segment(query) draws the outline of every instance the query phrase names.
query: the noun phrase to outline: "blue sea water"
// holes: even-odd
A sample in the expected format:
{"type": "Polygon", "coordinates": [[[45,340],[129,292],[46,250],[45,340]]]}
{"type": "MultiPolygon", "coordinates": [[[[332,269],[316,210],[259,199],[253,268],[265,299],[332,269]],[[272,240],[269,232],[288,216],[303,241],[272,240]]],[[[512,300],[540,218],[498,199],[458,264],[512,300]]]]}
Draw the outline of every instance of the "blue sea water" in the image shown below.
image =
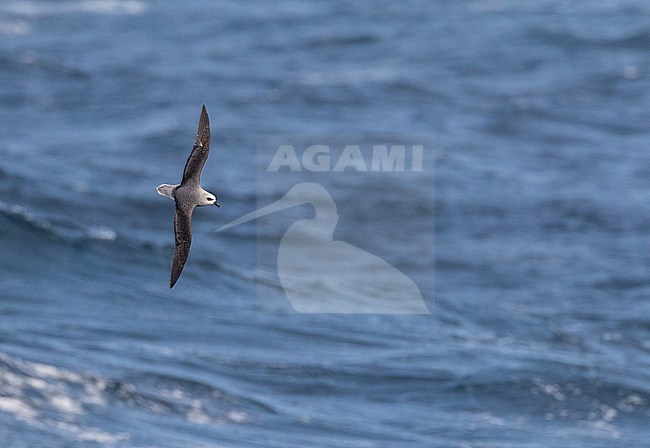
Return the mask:
{"type": "Polygon", "coordinates": [[[641,0],[405,1],[304,1],[2,0],[0,6],[0,445],[10,447],[637,447],[647,445],[650,433],[650,4],[641,0]],[[260,290],[258,246],[277,242],[290,224],[291,214],[218,233],[218,227],[286,193],[284,178],[260,186],[255,169],[260,134],[345,136],[351,140],[371,140],[382,134],[432,142],[426,154],[436,161],[421,173],[333,177],[328,186],[336,197],[341,217],[340,237],[382,256],[417,283],[431,315],[300,314],[274,305],[287,302],[273,275],[260,290]],[[173,247],[171,202],[155,194],[157,184],[176,181],[192,143],[201,103],[207,104],[213,122],[213,148],[202,178],[205,188],[218,193],[222,208],[196,211],[192,255],[176,288],[167,289],[173,247]]]}

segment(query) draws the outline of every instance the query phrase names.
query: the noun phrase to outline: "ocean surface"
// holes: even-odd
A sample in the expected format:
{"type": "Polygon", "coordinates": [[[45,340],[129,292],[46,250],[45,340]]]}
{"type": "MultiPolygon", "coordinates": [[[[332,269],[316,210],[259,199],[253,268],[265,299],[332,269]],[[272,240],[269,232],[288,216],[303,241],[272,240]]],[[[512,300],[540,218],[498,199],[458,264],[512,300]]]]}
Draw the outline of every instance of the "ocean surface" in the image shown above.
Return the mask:
{"type": "MultiPolygon", "coordinates": [[[[650,437],[650,3],[640,0],[405,1],[304,1],[3,0],[0,4],[0,443],[1,447],[457,447],[642,447],[650,437]],[[304,205],[217,233],[220,226],[277,199],[298,182],[316,182],[328,190],[338,207],[336,238],[382,258],[417,284],[430,315],[313,313],[293,311],[272,267],[279,240],[296,218],[314,216],[314,208],[304,205]],[[384,137],[425,144],[423,171],[375,173],[291,173],[262,177],[258,166],[266,160],[266,135],[279,135],[291,143],[299,136],[322,136],[322,143],[382,142],[384,137]],[[172,203],[156,194],[157,184],[178,182],[204,102],[212,119],[213,147],[201,179],[205,188],[217,193],[222,208],[199,208],[194,215],[194,245],[185,271],[173,291],[167,287],[173,250],[172,203]]],[[[357,272],[353,260],[322,268],[325,273],[357,272]]]]}

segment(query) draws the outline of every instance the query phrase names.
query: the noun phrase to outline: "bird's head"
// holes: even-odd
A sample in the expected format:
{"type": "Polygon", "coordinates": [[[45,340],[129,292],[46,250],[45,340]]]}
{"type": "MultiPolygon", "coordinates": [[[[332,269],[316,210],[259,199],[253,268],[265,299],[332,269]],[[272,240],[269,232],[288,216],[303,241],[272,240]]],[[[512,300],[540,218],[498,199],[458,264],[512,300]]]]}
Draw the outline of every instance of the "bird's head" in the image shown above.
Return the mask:
{"type": "Polygon", "coordinates": [[[205,191],[204,190],[203,195],[203,196],[199,205],[204,206],[211,205],[215,205],[220,208],[220,204],[217,201],[217,197],[215,194],[205,191]]]}

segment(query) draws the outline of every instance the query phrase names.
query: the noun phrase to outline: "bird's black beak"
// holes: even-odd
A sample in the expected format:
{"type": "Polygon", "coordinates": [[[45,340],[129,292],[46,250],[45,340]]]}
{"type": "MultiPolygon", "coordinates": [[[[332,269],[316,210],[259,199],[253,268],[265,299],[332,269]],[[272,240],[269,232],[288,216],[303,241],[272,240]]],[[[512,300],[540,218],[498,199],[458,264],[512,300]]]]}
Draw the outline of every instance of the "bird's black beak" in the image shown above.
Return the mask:
{"type": "Polygon", "coordinates": [[[220,204],[219,203],[215,201],[214,205],[215,204],[218,208],[220,208],[220,204]]]}

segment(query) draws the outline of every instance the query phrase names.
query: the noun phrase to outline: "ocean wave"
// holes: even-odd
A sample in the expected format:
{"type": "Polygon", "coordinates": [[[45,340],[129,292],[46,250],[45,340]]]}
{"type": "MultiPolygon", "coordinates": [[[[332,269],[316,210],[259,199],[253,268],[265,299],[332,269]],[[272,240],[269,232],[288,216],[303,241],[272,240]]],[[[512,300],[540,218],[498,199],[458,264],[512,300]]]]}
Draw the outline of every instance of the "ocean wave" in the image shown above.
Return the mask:
{"type": "Polygon", "coordinates": [[[23,20],[13,19],[7,19],[0,16],[0,34],[15,35],[24,35],[29,33],[31,29],[29,23],[23,20]]]}
{"type": "Polygon", "coordinates": [[[251,399],[233,394],[202,382],[166,375],[153,373],[128,379],[114,379],[95,374],[82,373],[48,364],[29,361],[0,352],[0,410],[32,428],[52,432],[80,441],[112,444],[129,439],[132,435],[125,430],[115,431],[95,428],[86,422],[91,415],[103,408],[109,409],[118,406],[132,413],[143,415],[170,415],[179,416],[189,423],[198,424],[241,424],[250,422],[250,415],[245,408],[250,406],[270,412],[274,411],[268,406],[251,399]]]}
{"type": "Polygon", "coordinates": [[[447,387],[444,393],[452,393],[466,392],[480,398],[482,403],[490,403],[492,408],[496,410],[502,407],[512,412],[517,410],[531,417],[539,417],[550,420],[580,421],[589,424],[602,425],[615,423],[615,419],[622,415],[643,417],[650,398],[650,394],[647,389],[623,385],[614,379],[605,376],[591,377],[582,375],[574,369],[565,369],[566,374],[549,378],[542,377],[542,371],[511,371],[512,380],[502,380],[503,376],[493,372],[484,372],[480,378],[470,378],[447,387]]]}
{"type": "Polygon", "coordinates": [[[80,441],[104,443],[114,443],[128,439],[131,434],[124,432],[110,432],[83,424],[84,417],[95,406],[105,405],[106,401],[105,393],[108,381],[100,377],[83,375],[73,371],[46,364],[26,361],[0,352],[0,411],[11,415],[16,419],[35,429],[48,430],[80,441]]]}
{"type": "Polygon", "coordinates": [[[0,216],[5,216],[16,222],[18,222],[30,228],[50,233],[54,235],[56,234],[53,230],[51,222],[47,220],[38,218],[24,207],[16,204],[12,205],[2,202],[0,202],[0,216]]]}
{"type": "Polygon", "coordinates": [[[89,0],[73,1],[51,2],[40,2],[25,0],[17,0],[4,2],[0,6],[0,12],[5,13],[32,17],[66,15],[73,13],[116,14],[126,14],[133,15],[142,13],[146,8],[145,3],[135,0],[89,0]]]}
{"type": "Polygon", "coordinates": [[[373,34],[363,33],[358,34],[320,37],[311,39],[306,42],[305,46],[309,48],[313,48],[335,46],[343,46],[364,45],[379,42],[381,39],[377,36],[373,34]]]}
{"type": "MultiPolygon", "coordinates": [[[[180,376],[169,373],[151,371],[141,373],[138,378],[133,378],[132,382],[138,384],[141,396],[151,398],[166,403],[167,411],[176,414],[185,415],[189,421],[196,422],[195,417],[202,415],[208,418],[203,423],[225,423],[229,421],[240,423],[248,419],[247,415],[260,411],[272,414],[277,412],[272,406],[259,399],[214,385],[203,379],[202,374],[196,377],[188,371],[187,375],[180,376]],[[229,414],[234,411],[239,414],[238,418],[231,419],[229,414]]],[[[212,366],[207,364],[200,369],[208,369],[212,366]]]]}
{"type": "Polygon", "coordinates": [[[58,225],[49,220],[38,216],[27,208],[18,204],[10,205],[0,201],[0,217],[4,216],[24,229],[31,229],[64,240],[77,243],[84,240],[105,241],[115,241],[118,237],[117,232],[109,227],[99,226],[87,226],[64,223],[67,225],[58,225]]]}
{"type": "Polygon", "coordinates": [[[20,62],[25,65],[31,67],[53,74],[62,74],[80,78],[89,76],[88,72],[78,66],[66,61],[42,56],[33,51],[27,51],[21,55],[20,62]]]}
{"type": "Polygon", "coordinates": [[[374,68],[326,72],[316,72],[314,71],[297,73],[297,79],[300,84],[308,86],[324,87],[327,86],[352,86],[376,83],[377,84],[383,84],[394,85],[401,88],[415,88],[413,81],[405,79],[401,76],[399,72],[391,68],[374,68]]]}
{"type": "Polygon", "coordinates": [[[546,28],[536,27],[527,32],[529,38],[543,43],[565,48],[583,51],[590,49],[601,47],[616,49],[643,50],[647,49],[650,44],[650,31],[642,30],[624,35],[614,36],[605,36],[601,33],[594,35],[580,35],[576,33],[565,30],[559,31],[546,28]]]}

